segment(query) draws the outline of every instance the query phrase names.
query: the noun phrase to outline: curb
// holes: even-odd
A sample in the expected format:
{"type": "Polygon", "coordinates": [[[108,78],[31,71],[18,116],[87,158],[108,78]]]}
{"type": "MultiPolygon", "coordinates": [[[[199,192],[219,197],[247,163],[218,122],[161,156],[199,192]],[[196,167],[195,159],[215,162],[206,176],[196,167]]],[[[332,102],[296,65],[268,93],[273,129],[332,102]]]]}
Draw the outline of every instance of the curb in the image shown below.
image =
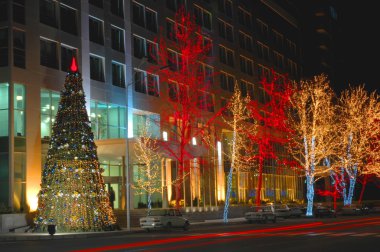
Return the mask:
{"type": "MultiPolygon", "coordinates": [[[[0,234],[0,242],[15,241],[20,241],[43,240],[50,240],[73,239],[84,239],[94,237],[105,237],[121,235],[125,235],[135,233],[141,233],[146,231],[138,227],[134,227],[129,231],[125,230],[109,231],[98,232],[76,233],[58,233],[54,235],[50,235],[46,232],[47,233],[8,233],[0,234]]],[[[204,221],[189,223],[192,225],[222,225],[224,224],[222,219],[217,219],[213,220],[204,220],[204,221]]],[[[233,223],[240,223],[244,221],[243,218],[237,218],[235,219],[229,219],[227,225],[233,223]]]]}

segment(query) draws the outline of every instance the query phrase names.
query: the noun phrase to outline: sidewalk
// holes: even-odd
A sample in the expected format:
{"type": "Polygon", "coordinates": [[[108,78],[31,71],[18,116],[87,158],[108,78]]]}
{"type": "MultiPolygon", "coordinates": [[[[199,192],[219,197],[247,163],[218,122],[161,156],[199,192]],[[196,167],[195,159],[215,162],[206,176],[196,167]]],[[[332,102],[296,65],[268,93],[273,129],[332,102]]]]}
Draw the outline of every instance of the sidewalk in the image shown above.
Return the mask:
{"type": "MultiPolygon", "coordinates": [[[[129,233],[133,233],[144,232],[144,230],[138,227],[132,227],[130,231],[125,228],[115,231],[92,232],[64,233],[57,233],[52,236],[47,233],[0,233],[0,242],[11,241],[20,241],[41,240],[45,240],[68,239],[84,239],[92,237],[103,237],[112,236],[125,235],[129,233]]],[[[224,219],[214,219],[212,220],[207,220],[200,222],[191,222],[191,225],[197,225],[222,224],[224,219]]],[[[232,218],[228,220],[228,223],[234,223],[243,222],[246,220],[243,218],[232,218]]]]}

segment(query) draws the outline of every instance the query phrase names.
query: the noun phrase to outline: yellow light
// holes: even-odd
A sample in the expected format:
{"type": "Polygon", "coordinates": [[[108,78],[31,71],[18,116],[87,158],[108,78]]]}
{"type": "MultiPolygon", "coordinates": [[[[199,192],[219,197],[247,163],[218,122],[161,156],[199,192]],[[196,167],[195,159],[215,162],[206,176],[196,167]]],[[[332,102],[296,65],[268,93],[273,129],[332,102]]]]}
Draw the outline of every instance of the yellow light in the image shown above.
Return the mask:
{"type": "Polygon", "coordinates": [[[35,192],[31,192],[29,193],[28,191],[27,201],[30,208],[31,213],[32,212],[37,210],[38,204],[38,198],[37,196],[38,190],[32,190],[35,192]]]}
{"type": "Polygon", "coordinates": [[[23,97],[18,95],[17,97],[16,95],[16,100],[19,101],[23,100],[23,97]]]}

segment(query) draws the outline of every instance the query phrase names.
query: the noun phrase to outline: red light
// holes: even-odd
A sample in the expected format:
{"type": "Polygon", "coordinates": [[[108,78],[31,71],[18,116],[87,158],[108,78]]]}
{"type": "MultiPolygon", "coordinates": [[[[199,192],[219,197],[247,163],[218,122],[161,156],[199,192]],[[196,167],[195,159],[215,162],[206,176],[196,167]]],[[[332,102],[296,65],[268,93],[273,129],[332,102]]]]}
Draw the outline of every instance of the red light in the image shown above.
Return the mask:
{"type": "Polygon", "coordinates": [[[75,72],[74,73],[78,71],[78,68],[77,63],[75,57],[72,57],[72,60],[70,68],[71,72],[75,72]]]}

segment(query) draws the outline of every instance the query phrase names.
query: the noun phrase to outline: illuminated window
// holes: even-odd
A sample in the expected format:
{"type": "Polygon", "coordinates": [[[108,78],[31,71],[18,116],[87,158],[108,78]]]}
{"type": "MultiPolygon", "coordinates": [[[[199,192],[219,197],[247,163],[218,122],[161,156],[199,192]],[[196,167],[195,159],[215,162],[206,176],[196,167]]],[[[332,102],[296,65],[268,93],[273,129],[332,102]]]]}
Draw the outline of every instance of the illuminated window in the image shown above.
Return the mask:
{"type": "Polygon", "coordinates": [[[41,138],[44,139],[49,139],[51,136],[52,128],[54,123],[58,108],[60,97],[60,96],[59,92],[56,92],[49,90],[42,89],[40,95],[41,102],[40,100],[41,108],[40,107],[41,120],[41,138]]]}

